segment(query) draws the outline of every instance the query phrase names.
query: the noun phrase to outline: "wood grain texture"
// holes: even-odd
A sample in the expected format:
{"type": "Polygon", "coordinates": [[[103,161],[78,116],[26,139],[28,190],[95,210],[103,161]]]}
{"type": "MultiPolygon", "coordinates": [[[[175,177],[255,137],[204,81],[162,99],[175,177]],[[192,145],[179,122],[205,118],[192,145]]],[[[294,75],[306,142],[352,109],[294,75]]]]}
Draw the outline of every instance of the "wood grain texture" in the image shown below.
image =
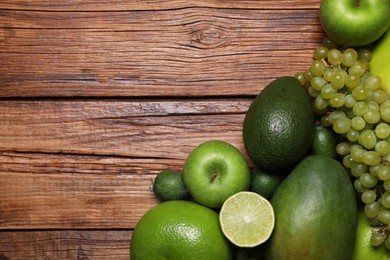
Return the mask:
{"type": "Polygon", "coordinates": [[[238,146],[242,149],[241,140],[241,132],[244,115],[253,99],[246,99],[207,100],[193,101],[189,100],[167,101],[160,100],[152,101],[10,101],[1,101],[0,112],[0,133],[0,150],[7,151],[51,153],[107,155],[146,158],[159,158],[184,159],[190,150],[199,143],[209,139],[222,139],[238,146]]]}
{"type": "Polygon", "coordinates": [[[224,140],[234,145],[244,153],[241,134],[243,117],[253,99],[185,100],[180,99],[168,101],[157,100],[127,101],[2,101],[0,108],[0,133],[0,187],[0,225],[0,229],[85,228],[133,228],[143,213],[157,202],[150,188],[152,177],[163,169],[171,169],[182,170],[185,158],[196,145],[211,139],[224,140]]]}
{"type": "Polygon", "coordinates": [[[319,0],[237,0],[231,1],[209,0],[191,1],[175,0],[171,1],[75,0],[2,0],[0,4],[0,259],[129,259],[129,245],[133,228],[144,212],[159,202],[150,190],[151,180],[160,170],[167,169],[182,170],[185,158],[196,145],[211,139],[220,139],[230,142],[246,155],[243,147],[241,133],[243,119],[252,100],[272,79],[307,69],[311,62],[312,51],[320,44],[324,36],[318,18],[319,0]]]}
{"type": "Polygon", "coordinates": [[[105,260],[126,260],[130,259],[129,254],[129,246],[131,234],[131,230],[112,230],[104,231],[70,230],[56,231],[26,231],[18,232],[0,231],[0,260],[14,260],[37,259],[51,260],[56,259],[71,259],[84,260],[88,259],[105,260]]]}
{"type": "Polygon", "coordinates": [[[21,173],[17,174],[11,173],[0,173],[1,184],[0,197],[0,228],[5,229],[53,229],[92,228],[104,229],[133,228],[144,213],[158,202],[156,198],[149,188],[152,183],[151,176],[135,175],[109,176],[65,174],[55,174],[51,175],[41,174],[21,173]]]}
{"type": "Polygon", "coordinates": [[[319,5],[319,0],[314,0],[301,1],[299,0],[282,0],[278,1],[270,0],[245,0],[230,1],[210,0],[188,1],[179,0],[167,1],[151,0],[147,1],[139,0],[126,1],[120,0],[97,1],[93,0],[70,0],[65,2],[60,0],[3,0],[0,4],[0,8],[19,10],[44,10],[67,11],[78,11],[82,10],[95,11],[106,11],[130,10],[134,11],[153,10],[181,9],[195,7],[207,7],[219,9],[296,9],[317,9],[319,5]]]}
{"type": "Polygon", "coordinates": [[[181,9],[111,12],[69,12],[6,10],[1,10],[0,26],[0,97],[130,96],[217,96],[254,95],[272,79],[278,76],[291,75],[298,71],[303,71],[309,66],[313,49],[324,37],[318,21],[318,9],[256,10],[202,8],[195,7],[181,9]]]}

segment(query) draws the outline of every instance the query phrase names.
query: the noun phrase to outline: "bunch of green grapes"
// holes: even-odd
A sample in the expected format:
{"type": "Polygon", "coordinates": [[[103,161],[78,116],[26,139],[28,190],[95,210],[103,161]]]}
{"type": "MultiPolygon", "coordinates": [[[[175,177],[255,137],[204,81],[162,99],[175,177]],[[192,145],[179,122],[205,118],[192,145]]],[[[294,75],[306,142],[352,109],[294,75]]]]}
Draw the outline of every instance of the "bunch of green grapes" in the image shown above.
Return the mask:
{"type": "Polygon", "coordinates": [[[369,49],[363,48],[357,49],[340,47],[326,39],[323,45],[315,50],[313,54],[313,61],[308,70],[295,75],[313,99],[313,109],[320,119],[322,125],[330,128],[341,137],[336,150],[341,157],[343,164],[350,173],[356,191],[364,205],[365,214],[372,226],[381,226],[380,231],[372,234],[371,241],[372,246],[378,246],[384,243],[389,250],[390,248],[390,124],[390,96],[382,90],[380,78],[370,73],[369,69],[370,65],[371,53],[369,49]]]}

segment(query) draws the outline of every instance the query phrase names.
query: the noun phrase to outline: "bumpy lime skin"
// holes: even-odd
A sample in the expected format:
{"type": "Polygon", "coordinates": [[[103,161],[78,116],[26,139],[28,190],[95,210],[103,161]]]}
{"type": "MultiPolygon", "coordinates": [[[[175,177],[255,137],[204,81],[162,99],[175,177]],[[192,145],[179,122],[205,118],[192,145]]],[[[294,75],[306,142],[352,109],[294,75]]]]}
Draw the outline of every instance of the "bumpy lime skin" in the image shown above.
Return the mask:
{"type": "Polygon", "coordinates": [[[159,199],[163,201],[176,200],[181,200],[186,198],[188,194],[188,191],[185,185],[183,178],[183,174],[180,172],[172,170],[163,170],[158,174],[154,180],[153,186],[153,190],[155,194],[159,199]]]}
{"type": "Polygon", "coordinates": [[[320,6],[320,22],[325,32],[331,40],[343,46],[356,47],[367,45],[379,39],[386,31],[390,25],[390,0],[322,0],[320,6]]]}
{"type": "Polygon", "coordinates": [[[158,204],[146,212],[138,222],[133,232],[130,244],[130,256],[131,260],[155,260],[164,259],[187,260],[213,260],[217,259],[224,260],[232,260],[233,253],[231,245],[225,236],[224,236],[220,227],[218,214],[212,210],[199,204],[187,201],[179,200],[174,201],[166,201],[158,204]]]}

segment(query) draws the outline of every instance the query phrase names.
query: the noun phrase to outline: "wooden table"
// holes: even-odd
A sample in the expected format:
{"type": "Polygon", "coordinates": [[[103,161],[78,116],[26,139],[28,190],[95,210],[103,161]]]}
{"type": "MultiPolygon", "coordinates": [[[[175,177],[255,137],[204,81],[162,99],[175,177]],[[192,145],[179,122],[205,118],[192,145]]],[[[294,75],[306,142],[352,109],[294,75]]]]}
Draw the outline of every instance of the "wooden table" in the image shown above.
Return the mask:
{"type": "Polygon", "coordinates": [[[160,170],[169,169],[181,170],[186,156],[197,145],[207,140],[218,139],[228,141],[245,153],[241,138],[242,121],[250,103],[266,84],[278,76],[290,75],[306,70],[311,61],[312,51],[321,44],[324,34],[318,20],[319,0],[230,0],[171,1],[115,0],[102,1],[90,0],[1,0],[0,8],[0,259],[129,259],[129,246],[133,229],[142,215],[158,202],[150,190],[151,180],[160,170]]]}

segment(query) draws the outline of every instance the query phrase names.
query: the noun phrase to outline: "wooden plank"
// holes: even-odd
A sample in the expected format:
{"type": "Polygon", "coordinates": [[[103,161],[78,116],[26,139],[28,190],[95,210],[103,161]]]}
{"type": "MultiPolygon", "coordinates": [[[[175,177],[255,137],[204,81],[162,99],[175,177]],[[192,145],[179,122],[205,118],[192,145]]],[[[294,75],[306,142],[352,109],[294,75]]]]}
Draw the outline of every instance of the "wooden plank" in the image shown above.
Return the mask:
{"type": "Polygon", "coordinates": [[[243,118],[252,100],[250,97],[236,99],[204,100],[156,100],[56,101],[45,100],[37,101],[0,101],[0,178],[0,229],[91,228],[133,228],[143,214],[158,202],[149,188],[153,176],[163,169],[172,169],[181,170],[188,153],[199,143],[213,139],[229,141],[244,153],[241,134],[243,118]]]}
{"type": "Polygon", "coordinates": [[[219,96],[254,95],[272,79],[278,76],[290,75],[307,69],[311,61],[312,50],[319,45],[324,36],[318,18],[318,9],[290,10],[260,10],[197,8],[186,8],[140,12],[39,12],[2,10],[0,17],[0,97],[51,97],[102,96],[110,97],[125,96],[149,97],[172,96],[219,96]]]}
{"type": "Polygon", "coordinates": [[[192,148],[201,142],[212,139],[222,139],[232,143],[242,149],[241,131],[243,118],[252,100],[248,99],[197,100],[181,100],[110,101],[0,101],[0,151],[34,152],[91,155],[106,155],[142,158],[155,158],[184,159],[192,148]]]}
{"type": "Polygon", "coordinates": [[[62,231],[26,231],[18,232],[0,231],[0,260],[7,260],[44,259],[75,259],[114,260],[118,259],[123,260],[130,259],[129,253],[131,232],[130,230],[116,230],[99,231],[77,230],[66,230],[62,231]]]}
{"type": "Polygon", "coordinates": [[[271,1],[263,0],[238,0],[228,1],[210,0],[188,1],[183,0],[169,1],[160,1],[154,0],[150,1],[134,0],[130,1],[116,0],[103,1],[85,0],[71,0],[66,2],[58,0],[4,0],[0,2],[0,8],[22,10],[45,10],[68,11],[78,10],[101,11],[134,10],[142,11],[143,10],[156,10],[177,9],[193,7],[201,7],[245,9],[301,9],[318,8],[319,4],[319,0],[306,0],[308,1],[290,0],[271,1]]]}
{"type": "Polygon", "coordinates": [[[158,202],[150,188],[152,175],[132,175],[110,176],[67,174],[41,174],[21,173],[17,174],[0,172],[1,189],[0,194],[0,229],[60,229],[85,228],[114,229],[123,228],[127,229],[134,228],[140,217],[150,208],[158,202]]]}
{"type": "MultiPolygon", "coordinates": [[[[148,158],[146,153],[145,158],[133,157],[120,157],[108,155],[78,155],[72,154],[24,152],[0,151],[0,172],[5,172],[14,174],[23,173],[46,174],[88,174],[101,176],[105,175],[116,176],[135,174],[141,175],[152,174],[156,174],[163,170],[169,169],[181,171],[183,167],[183,159],[159,158],[148,158]]],[[[168,149],[174,149],[175,145],[173,144],[168,149]]]]}

